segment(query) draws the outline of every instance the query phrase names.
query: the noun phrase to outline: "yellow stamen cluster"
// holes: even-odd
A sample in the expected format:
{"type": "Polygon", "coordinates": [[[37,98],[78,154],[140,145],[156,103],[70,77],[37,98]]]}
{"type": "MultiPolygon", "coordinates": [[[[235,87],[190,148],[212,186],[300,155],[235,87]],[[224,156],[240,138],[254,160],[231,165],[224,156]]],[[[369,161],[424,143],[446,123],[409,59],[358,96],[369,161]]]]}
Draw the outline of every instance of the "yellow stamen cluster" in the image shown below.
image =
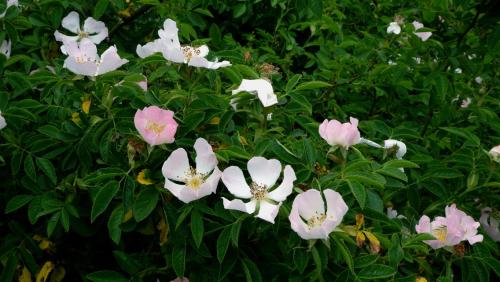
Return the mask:
{"type": "Polygon", "coordinates": [[[433,236],[437,238],[440,241],[445,241],[447,234],[447,230],[445,226],[441,227],[440,227],[434,230],[433,231],[433,236]]]}
{"type": "Polygon", "coordinates": [[[146,126],[146,129],[150,130],[157,134],[159,134],[164,131],[165,125],[160,125],[154,122],[150,121],[149,120],[146,126]]]}
{"type": "Polygon", "coordinates": [[[79,31],[78,34],[78,35],[80,39],[87,38],[89,37],[89,33],[83,31],[79,31]]]}
{"type": "Polygon", "coordinates": [[[199,56],[201,52],[199,49],[188,46],[183,46],[185,47],[181,47],[183,53],[186,60],[191,60],[191,58],[195,56],[199,56]]]}
{"type": "Polygon", "coordinates": [[[250,188],[253,198],[256,200],[263,200],[267,195],[267,187],[263,185],[260,185],[254,182],[251,183],[250,188]]]}
{"type": "Polygon", "coordinates": [[[307,222],[308,228],[311,229],[315,227],[319,226],[323,223],[326,218],[326,214],[322,214],[317,214],[309,219],[307,222]]]}
{"type": "Polygon", "coordinates": [[[196,190],[200,188],[201,186],[205,181],[205,175],[203,174],[198,173],[195,168],[190,167],[186,173],[185,176],[185,181],[186,185],[188,188],[196,190]]]}

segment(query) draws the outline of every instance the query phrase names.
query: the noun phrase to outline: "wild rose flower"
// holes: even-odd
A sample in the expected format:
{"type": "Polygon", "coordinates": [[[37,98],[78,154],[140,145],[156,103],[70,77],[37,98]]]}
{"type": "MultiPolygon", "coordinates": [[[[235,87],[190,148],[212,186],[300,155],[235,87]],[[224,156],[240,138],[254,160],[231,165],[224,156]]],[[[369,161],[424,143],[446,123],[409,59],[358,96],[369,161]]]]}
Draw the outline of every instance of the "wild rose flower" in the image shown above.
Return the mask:
{"type": "Polygon", "coordinates": [[[19,6],[18,1],[19,0],[7,0],[6,6],[4,11],[0,14],[0,18],[3,18],[4,17],[6,13],[8,8],[12,6],[16,6],[17,7],[19,6]]]}
{"type": "Polygon", "coordinates": [[[472,100],[470,97],[465,98],[467,99],[462,100],[461,106],[459,107],[463,108],[466,108],[471,104],[472,100]]]}
{"type": "Polygon", "coordinates": [[[353,145],[360,143],[360,133],[357,127],[358,125],[358,119],[350,117],[350,122],[342,123],[336,120],[327,121],[329,120],[325,119],[324,121],[319,127],[319,133],[322,138],[326,140],[329,145],[334,146],[339,146],[346,149],[353,145]]]}
{"type": "Polygon", "coordinates": [[[147,91],[148,87],[147,81],[147,77],[146,76],[144,76],[143,75],[144,79],[138,82],[137,83],[141,89],[144,89],[142,90],[147,91]]]}
{"type": "Polygon", "coordinates": [[[457,74],[462,74],[462,69],[461,68],[457,68],[453,71],[457,74]]]}
{"type": "Polygon", "coordinates": [[[462,241],[467,240],[472,245],[483,240],[483,235],[477,235],[477,230],[480,225],[479,222],[475,222],[473,218],[467,215],[462,211],[456,208],[455,204],[452,205],[445,208],[445,217],[437,217],[431,222],[429,217],[425,215],[420,218],[419,222],[415,227],[417,233],[427,233],[433,235],[437,240],[425,240],[424,242],[435,249],[457,245],[462,241]]]}
{"type": "Polygon", "coordinates": [[[498,162],[500,163],[500,145],[498,145],[494,147],[489,151],[489,154],[493,161],[498,162]]]}
{"type": "Polygon", "coordinates": [[[290,165],[285,165],[283,180],[281,184],[275,188],[273,188],[281,173],[282,169],[281,163],[275,159],[268,160],[262,157],[254,157],[247,162],[247,168],[252,180],[250,185],[247,184],[242,171],[239,167],[233,166],[226,168],[223,173],[221,179],[231,194],[238,198],[251,200],[245,204],[241,199],[228,200],[222,196],[224,208],[229,209],[238,210],[252,215],[257,209],[258,211],[256,216],[273,224],[276,216],[283,201],[292,193],[293,183],[296,179],[295,173],[293,169],[290,165]]]}
{"type": "Polygon", "coordinates": [[[98,55],[96,45],[86,37],[79,42],[73,41],[65,41],[64,45],[67,52],[68,56],[64,62],[64,67],[76,74],[90,76],[97,76],[117,69],[129,61],[128,60],[120,58],[114,45],[104,51],[100,58],[98,55]]]}
{"type": "Polygon", "coordinates": [[[401,28],[397,22],[391,22],[387,28],[386,32],[389,34],[392,33],[397,35],[400,34],[401,30],[401,28]]]}
{"type": "MultiPolygon", "coordinates": [[[[254,94],[256,94],[264,107],[268,107],[278,103],[277,97],[274,93],[273,88],[271,84],[268,80],[264,79],[255,79],[253,80],[243,79],[241,83],[238,88],[232,91],[232,95],[245,91],[254,94]]],[[[237,103],[235,99],[232,99],[230,103],[233,108],[236,109],[236,105],[237,103]]]]}
{"type": "Polygon", "coordinates": [[[478,76],[475,78],[475,82],[478,84],[481,84],[483,80],[482,79],[480,76],[478,76]]]}
{"type": "Polygon", "coordinates": [[[190,66],[207,68],[210,69],[217,69],[223,67],[231,66],[230,61],[224,61],[220,62],[216,61],[209,61],[205,58],[208,54],[209,50],[207,46],[203,45],[199,47],[185,46],[181,46],[178,36],[178,30],[176,22],[168,18],[164,23],[164,28],[159,30],[158,33],[160,38],[141,46],[142,45],[137,45],[136,51],[139,57],[144,58],[158,52],[162,53],[164,58],[175,63],[185,63],[190,66]]]}
{"type": "Polygon", "coordinates": [[[6,127],[7,125],[6,121],[1,112],[0,110],[0,130],[6,127]]]}
{"type": "Polygon", "coordinates": [[[481,216],[479,220],[483,228],[490,237],[495,241],[500,242],[500,238],[499,221],[491,216],[492,209],[490,207],[486,207],[481,210],[481,216]]]}
{"type": "Polygon", "coordinates": [[[305,192],[300,194],[295,197],[289,217],[291,224],[291,228],[302,238],[306,240],[317,239],[328,239],[329,235],[341,222],[344,216],[347,212],[348,208],[341,195],[337,192],[330,189],[323,190],[324,201],[321,192],[315,189],[310,189],[305,192]]]}
{"type": "Polygon", "coordinates": [[[152,146],[161,144],[174,142],[178,124],[173,118],[174,113],[171,111],[162,109],[156,106],[149,106],[151,107],[146,107],[142,110],[137,110],[134,119],[134,123],[136,128],[145,141],[152,146]]]}
{"type": "Polygon", "coordinates": [[[389,219],[393,219],[396,218],[400,219],[407,218],[403,215],[398,215],[398,214],[397,210],[393,209],[392,207],[388,207],[387,210],[387,216],[389,219]]]}
{"type": "Polygon", "coordinates": [[[11,52],[11,41],[9,40],[4,40],[0,46],[0,54],[4,54],[7,59],[10,58],[11,52]]]}
{"type": "MultiPolygon", "coordinates": [[[[426,41],[432,36],[432,32],[415,32],[413,33],[423,41],[425,42],[426,41]]],[[[421,23],[417,21],[413,21],[412,25],[413,23],[414,28],[416,31],[422,28],[424,28],[424,25],[421,23]]]]}
{"type": "MultiPolygon", "coordinates": [[[[96,21],[93,17],[88,17],[85,21],[82,28],[80,25],[80,18],[78,13],[72,10],[67,16],[63,18],[62,22],[62,26],[67,30],[73,32],[76,36],[71,36],[65,35],[57,31],[54,34],[56,41],[64,42],[73,41],[79,41],[85,38],[87,38],[94,43],[97,44],[101,43],[108,35],[108,30],[104,23],[100,21],[96,21]]],[[[62,49],[64,54],[66,52],[62,49]]]]}
{"type": "Polygon", "coordinates": [[[389,150],[393,148],[396,148],[397,150],[395,154],[397,159],[402,159],[405,154],[406,154],[407,150],[406,146],[403,142],[396,140],[390,139],[388,139],[384,141],[384,148],[387,150],[389,150]]]}
{"type": "Polygon", "coordinates": [[[221,176],[221,172],[217,167],[218,161],[209,143],[204,138],[198,138],[194,144],[194,148],[196,152],[196,159],[195,157],[196,168],[190,166],[187,153],[182,147],[173,151],[163,165],[162,172],[165,179],[165,188],[169,190],[172,194],[184,203],[188,203],[216,192],[218,183],[221,176]]]}

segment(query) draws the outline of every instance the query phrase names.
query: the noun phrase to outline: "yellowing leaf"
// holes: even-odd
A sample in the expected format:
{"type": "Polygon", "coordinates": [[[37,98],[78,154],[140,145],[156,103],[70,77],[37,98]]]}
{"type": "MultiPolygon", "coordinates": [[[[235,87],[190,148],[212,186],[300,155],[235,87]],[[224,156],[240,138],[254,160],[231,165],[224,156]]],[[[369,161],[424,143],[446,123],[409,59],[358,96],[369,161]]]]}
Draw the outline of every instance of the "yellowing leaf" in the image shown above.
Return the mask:
{"type": "Polygon", "coordinates": [[[131,209],[126,212],[128,213],[125,213],[124,217],[122,222],[126,222],[132,218],[133,216],[133,212],[131,209]]]}
{"type": "Polygon", "coordinates": [[[169,227],[164,218],[157,224],[157,228],[160,232],[160,236],[159,241],[160,246],[164,245],[167,242],[169,230],[169,227]]]}
{"type": "Polygon", "coordinates": [[[362,247],[364,245],[364,241],[366,240],[365,234],[364,236],[363,232],[357,232],[356,235],[356,242],[358,247],[362,247]]]}
{"type": "Polygon", "coordinates": [[[21,273],[18,278],[19,282],[32,282],[31,274],[27,267],[25,266],[24,266],[21,273]]]}
{"type": "Polygon", "coordinates": [[[147,171],[146,169],[142,169],[144,170],[140,171],[136,178],[136,181],[141,184],[144,185],[150,185],[154,183],[154,182],[146,177],[146,173],[147,171]]]}
{"type": "Polygon", "coordinates": [[[347,226],[343,226],[342,229],[343,230],[349,235],[352,236],[356,236],[357,232],[357,228],[355,226],[351,225],[345,225],[347,226]]]}
{"type": "Polygon", "coordinates": [[[220,119],[219,117],[216,117],[212,118],[209,122],[209,124],[213,125],[217,125],[220,124],[220,119]]]}
{"type": "Polygon", "coordinates": [[[83,100],[81,107],[83,112],[87,114],[89,113],[90,108],[91,104],[91,100],[85,100],[84,102],[83,100]]]}
{"type": "Polygon", "coordinates": [[[50,261],[47,261],[41,268],[36,278],[36,282],[46,282],[50,274],[50,273],[54,268],[54,263],[50,261]]]}
{"type": "Polygon", "coordinates": [[[360,213],[359,213],[357,214],[356,215],[356,227],[359,229],[364,223],[364,215],[360,213]]]}
{"type": "Polygon", "coordinates": [[[35,241],[39,242],[39,248],[44,251],[51,251],[54,247],[54,243],[52,242],[46,238],[39,235],[34,235],[33,238],[35,241]]]}
{"type": "Polygon", "coordinates": [[[79,116],[79,113],[75,112],[74,111],[71,115],[71,119],[75,124],[79,124],[81,120],[79,116]]]}
{"type": "Polygon", "coordinates": [[[242,145],[248,145],[248,143],[245,137],[241,136],[239,136],[240,142],[242,145]]]}
{"type": "Polygon", "coordinates": [[[363,232],[366,236],[368,239],[370,243],[371,248],[374,253],[376,253],[380,252],[380,242],[376,236],[372,233],[367,231],[363,231],[363,232]]]}
{"type": "Polygon", "coordinates": [[[59,282],[63,281],[66,273],[64,268],[61,266],[57,266],[52,272],[50,276],[50,281],[48,282],[59,282]]]}
{"type": "Polygon", "coordinates": [[[417,282],[427,282],[427,279],[423,277],[419,276],[417,276],[416,281],[417,282]]]}

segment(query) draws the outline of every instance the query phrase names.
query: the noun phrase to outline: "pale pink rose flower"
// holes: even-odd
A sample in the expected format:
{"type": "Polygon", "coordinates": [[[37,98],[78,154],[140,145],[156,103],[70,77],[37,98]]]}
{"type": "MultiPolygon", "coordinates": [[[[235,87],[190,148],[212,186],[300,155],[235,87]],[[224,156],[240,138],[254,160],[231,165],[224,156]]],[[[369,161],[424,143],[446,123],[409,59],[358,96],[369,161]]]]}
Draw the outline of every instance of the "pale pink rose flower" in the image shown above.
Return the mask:
{"type": "Polygon", "coordinates": [[[225,209],[231,209],[253,214],[258,209],[256,217],[258,217],[273,224],[282,203],[292,193],[293,183],[297,178],[293,169],[290,165],[286,165],[283,172],[283,179],[281,184],[276,187],[276,183],[282,172],[282,167],[280,162],[275,159],[268,160],[262,157],[254,157],[247,162],[247,169],[252,181],[249,186],[245,179],[242,171],[239,167],[233,166],[226,168],[221,177],[222,181],[232,195],[239,199],[229,200],[223,197],[223,204],[225,209]],[[245,203],[241,199],[248,199],[249,201],[245,203]]]}
{"type": "Polygon", "coordinates": [[[120,58],[114,45],[104,51],[100,58],[98,55],[96,46],[93,42],[86,38],[85,38],[78,42],[74,41],[65,41],[64,43],[65,49],[68,55],[64,62],[64,67],[76,74],[90,76],[97,76],[117,69],[129,61],[128,60],[120,58]]]}
{"type": "MultiPolygon", "coordinates": [[[[413,33],[423,41],[425,42],[427,40],[432,36],[432,32],[415,32],[413,33]]],[[[418,30],[425,27],[424,26],[421,22],[415,21],[411,24],[413,24],[415,30],[418,30]]]]}
{"type": "Polygon", "coordinates": [[[166,60],[176,63],[185,63],[190,66],[207,68],[210,69],[216,69],[232,65],[229,61],[224,61],[220,62],[216,59],[215,61],[209,61],[205,58],[209,52],[209,48],[205,45],[197,47],[187,46],[181,46],[178,36],[178,30],[176,22],[170,19],[165,20],[163,28],[158,31],[159,38],[144,45],[137,45],[136,52],[140,58],[144,58],[156,53],[161,53],[166,60]]]}
{"type": "Polygon", "coordinates": [[[477,230],[480,225],[479,222],[475,222],[473,218],[467,215],[462,211],[456,208],[455,204],[445,207],[445,217],[437,217],[431,222],[429,217],[425,215],[421,217],[418,224],[415,227],[417,233],[427,233],[432,235],[437,239],[423,241],[434,249],[445,247],[450,247],[458,244],[462,241],[467,240],[472,245],[483,240],[483,235],[477,235],[477,230]]]}
{"type": "Polygon", "coordinates": [[[137,110],[134,119],[134,123],[136,128],[145,141],[152,146],[161,144],[174,142],[178,124],[173,117],[174,113],[171,111],[162,109],[156,106],[149,106],[151,107],[146,107],[142,110],[137,110]]]}
{"type": "Polygon", "coordinates": [[[494,160],[496,162],[500,162],[500,145],[498,145],[490,149],[489,154],[493,161],[494,160]]]}
{"type": "Polygon", "coordinates": [[[347,212],[348,208],[341,195],[337,192],[330,189],[323,189],[324,201],[320,191],[314,189],[310,189],[305,192],[300,194],[295,197],[289,217],[291,224],[291,228],[302,238],[306,240],[319,239],[328,239],[329,235],[341,222],[344,216],[347,212]]]}
{"type": "Polygon", "coordinates": [[[196,157],[195,159],[196,167],[190,166],[187,153],[182,147],[173,151],[163,165],[162,172],[165,179],[165,188],[169,190],[172,194],[180,200],[186,203],[199,199],[216,192],[217,186],[222,173],[217,167],[218,161],[214,153],[210,144],[203,138],[198,138],[194,144],[194,148],[196,152],[196,157]]]}
{"type": "Polygon", "coordinates": [[[358,119],[351,117],[350,122],[342,123],[336,120],[329,121],[325,119],[323,123],[319,127],[319,133],[322,138],[326,140],[329,145],[333,146],[339,146],[347,149],[348,148],[353,145],[360,143],[360,133],[357,127],[358,125],[358,119]]]}
{"type": "MultiPolygon", "coordinates": [[[[100,21],[96,21],[93,17],[88,17],[81,28],[80,22],[80,18],[78,13],[72,10],[67,16],[63,18],[62,22],[62,26],[67,30],[77,35],[71,36],[65,35],[57,31],[54,34],[56,41],[64,42],[71,41],[78,41],[87,38],[94,43],[97,44],[101,43],[108,35],[108,30],[104,23],[100,21]]],[[[65,53],[64,49],[60,49],[64,52],[65,53]]]]}
{"type": "Polygon", "coordinates": [[[399,215],[397,211],[398,210],[393,209],[392,207],[388,207],[386,213],[388,218],[391,219],[396,219],[394,218],[402,219],[407,218],[403,215],[399,215]]]}
{"type": "Polygon", "coordinates": [[[144,79],[136,83],[140,86],[138,87],[140,87],[145,91],[149,90],[148,89],[147,77],[145,76],[144,75],[144,79]]]}
{"type": "Polygon", "coordinates": [[[492,209],[488,207],[481,209],[481,216],[479,220],[483,228],[490,237],[495,241],[500,242],[500,238],[499,221],[491,216],[492,209]]]}

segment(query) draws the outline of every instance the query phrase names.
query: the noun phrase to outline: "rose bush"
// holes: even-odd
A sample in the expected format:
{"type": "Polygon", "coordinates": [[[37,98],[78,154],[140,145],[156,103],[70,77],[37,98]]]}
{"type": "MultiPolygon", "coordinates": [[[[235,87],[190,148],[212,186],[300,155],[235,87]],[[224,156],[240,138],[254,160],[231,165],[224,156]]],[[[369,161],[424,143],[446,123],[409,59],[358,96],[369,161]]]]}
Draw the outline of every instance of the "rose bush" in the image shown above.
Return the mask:
{"type": "Polygon", "coordinates": [[[422,0],[417,3],[385,0],[371,2],[303,0],[242,1],[208,0],[181,1],[133,0],[58,1],[0,0],[0,277],[0,281],[378,281],[487,281],[499,279],[500,157],[499,81],[500,35],[497,1],[422,0]]]}

